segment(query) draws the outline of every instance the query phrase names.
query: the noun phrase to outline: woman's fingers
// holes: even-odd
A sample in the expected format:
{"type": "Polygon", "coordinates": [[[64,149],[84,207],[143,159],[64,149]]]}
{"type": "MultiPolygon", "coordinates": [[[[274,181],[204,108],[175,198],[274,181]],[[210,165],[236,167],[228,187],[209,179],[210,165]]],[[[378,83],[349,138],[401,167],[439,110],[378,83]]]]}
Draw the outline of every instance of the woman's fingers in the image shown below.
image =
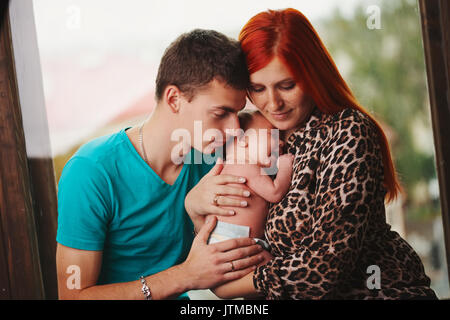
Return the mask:
{"type": "Polygon", "coordinates": [[[237,176],[233,175],[221,174],[222,175],[217,175],[214,177],[215,181],[216,184],[220,184],[237,183],[241,183],[241,184],[246,182],[246,178],[244,177],[237,176]]]}
{"type": "Polygon", "coordinates": [[[217,204],[218,206],[237,207],[247,207],[248,203],[246,200],[243,200],[231,198],[223,196],[218,196],[217,199],[217,204]]]}
{"type": "Polygon", "coordinates": [[[224,196],[225,195],[234,195],[244,197],[249,197],[250,195],[250,191],[240,187],[235,187],[226,185],[222,185],[217,187],[217,194],[224,196]]]}

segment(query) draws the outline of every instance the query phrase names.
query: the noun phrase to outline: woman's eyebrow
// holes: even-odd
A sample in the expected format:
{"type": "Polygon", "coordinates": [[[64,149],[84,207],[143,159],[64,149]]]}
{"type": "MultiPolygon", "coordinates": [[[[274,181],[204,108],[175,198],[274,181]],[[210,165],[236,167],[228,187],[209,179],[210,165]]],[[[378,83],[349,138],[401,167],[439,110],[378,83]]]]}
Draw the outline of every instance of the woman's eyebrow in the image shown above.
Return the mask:
{"type": "MultiPolygon", "coordinates": [[[[275,84],[279,84],[279,83],[295,81],[292,77],[287,77],[289,78],[285,78],[281,80],[275,82],[275,84]]],[[[256,83],[254,82],[250,82],[250,86],[265,86],[262,84],[256,83]]]]}

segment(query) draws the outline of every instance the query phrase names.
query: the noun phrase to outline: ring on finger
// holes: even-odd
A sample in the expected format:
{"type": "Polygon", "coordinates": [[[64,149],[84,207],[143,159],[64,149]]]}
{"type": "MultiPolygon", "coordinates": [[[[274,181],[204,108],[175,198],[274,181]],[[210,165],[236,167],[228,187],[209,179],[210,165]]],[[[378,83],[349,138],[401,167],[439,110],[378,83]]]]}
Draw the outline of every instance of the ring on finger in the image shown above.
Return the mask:
{"type": "Polygon", "coordinates": [[[219,195],[216,194],[214,198],[213,199],[213,205],[218,206],[218,203],[219,195]]]}
{"type": "Polygon", "coordinates": [[[235,267],[234,266],[233,261],[230,261],[231,267],[231,272],[235,271],[235,267]]]}

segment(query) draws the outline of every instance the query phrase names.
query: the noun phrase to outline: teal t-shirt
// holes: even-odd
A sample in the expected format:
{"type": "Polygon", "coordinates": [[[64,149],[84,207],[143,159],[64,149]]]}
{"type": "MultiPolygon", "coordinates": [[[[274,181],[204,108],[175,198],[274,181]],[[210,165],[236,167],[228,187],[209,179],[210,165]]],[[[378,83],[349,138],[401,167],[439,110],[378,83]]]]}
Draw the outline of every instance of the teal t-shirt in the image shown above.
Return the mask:
{"type": "MultiPolygon", "coordinates": [[[[119,283],[137,280],[141,275],[146,276],[160,272],[184,261],[188,254],[193,240],[193,225],[184,207],[184,199],[191,188],[211,169],[213,165],[184,163],[181,171],[173,185],[167,184],[147,165],[137,152],[123,129],[119,132],[92,140],[81,147],[67,163],[64,168],[58,186],[58,219],[57,242],[68,247],[84,250],[103,250],[102,267],[97,284],[119,283]]],[[[193,148],[188,156],[197,158],[199,152],[193,148]]],[[[146,152],[157,152],[155,149],[146,152]]]]}

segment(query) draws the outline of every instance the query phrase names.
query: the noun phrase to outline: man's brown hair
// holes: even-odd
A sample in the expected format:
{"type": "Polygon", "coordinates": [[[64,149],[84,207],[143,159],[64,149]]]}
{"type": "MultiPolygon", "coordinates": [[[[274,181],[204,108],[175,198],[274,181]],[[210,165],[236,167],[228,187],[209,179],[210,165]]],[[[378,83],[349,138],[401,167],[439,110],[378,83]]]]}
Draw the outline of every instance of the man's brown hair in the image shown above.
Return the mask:
{"type": "Polygon", "coordinates": [[[176,85],[185,96],[191,101],[197,89],[199,89],[215,79],[222,81],[232,88],[240,90],[246,90],[249,85],[249,75],[246,64],[245,57],[238,41],[230,38],[216,31],[212,30],[195,29],[178,37],[166,50],[161,60],[156,80],[156,98],[159,102],[167,85],[176,85]]]}

